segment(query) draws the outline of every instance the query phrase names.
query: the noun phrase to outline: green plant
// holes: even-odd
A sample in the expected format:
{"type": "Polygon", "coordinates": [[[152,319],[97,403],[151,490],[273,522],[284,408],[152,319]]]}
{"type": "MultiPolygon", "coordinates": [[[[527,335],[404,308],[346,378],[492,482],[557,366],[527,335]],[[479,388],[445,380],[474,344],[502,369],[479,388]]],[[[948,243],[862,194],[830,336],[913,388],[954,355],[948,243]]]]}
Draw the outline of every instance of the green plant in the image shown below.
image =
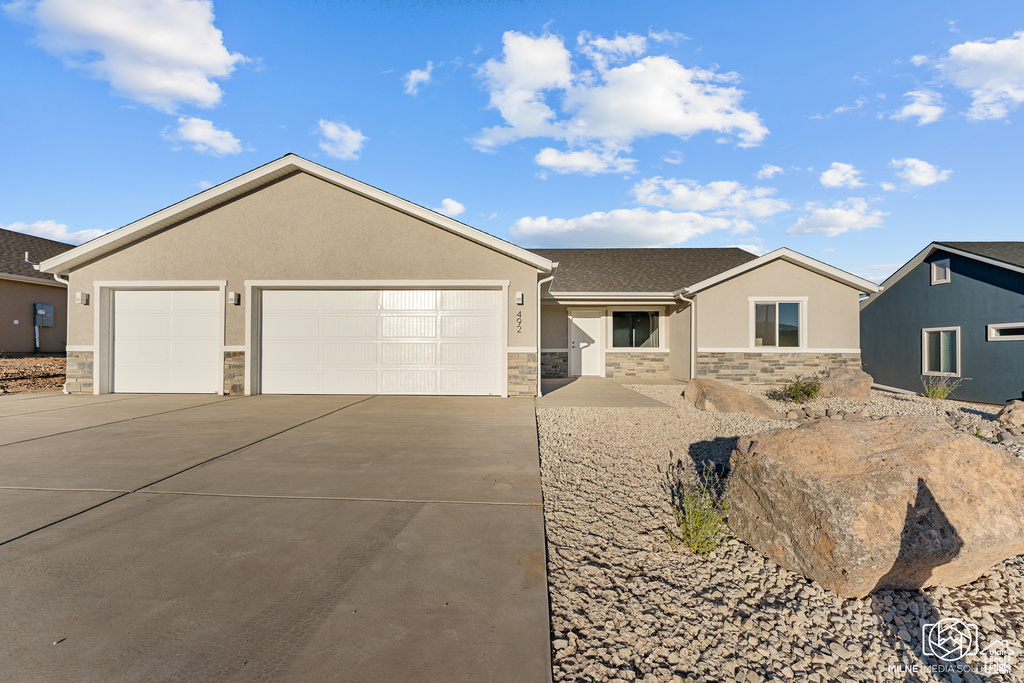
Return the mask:
{"type": "Polygon", "coordinates": [[[770,399],[788,402],[803,403],[817,398],[821,390],[821,380],[817,375],[813,375],[805,379],[798,375],[791,381],[787,383],[780,388],[769,391],[767,395],[770,399]]]}
{"type": "Polygon", "coordinates": [[[715,551],[729,535],[727,519],[730,507],[729,480],[719,480],[709,469],[700,475],[694,475],[682,483],[677,498],[679,504],[672,505],[673,517],[677,531],[665,530],[670,543],[675,545],[680,543],[696,554],[708,555],[715,551]]]}
{"type": "Polygon", "coordinates": [[[931,399],[946,399],[969,378],[955,378],[949,375],[929,376],[925,375],[921,377],[924,390],[923,395],[931,399]]]}

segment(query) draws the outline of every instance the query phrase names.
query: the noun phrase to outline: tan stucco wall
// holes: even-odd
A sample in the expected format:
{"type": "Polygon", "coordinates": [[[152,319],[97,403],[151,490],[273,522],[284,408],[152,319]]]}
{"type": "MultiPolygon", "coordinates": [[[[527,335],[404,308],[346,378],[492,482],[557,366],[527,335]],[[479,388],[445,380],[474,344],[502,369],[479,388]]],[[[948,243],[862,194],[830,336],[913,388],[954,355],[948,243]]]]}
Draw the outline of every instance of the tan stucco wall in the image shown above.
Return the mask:
{"type": "Polygon", "coordinates": [[[541,311],[541,349],[568,349],[568,310],[566,306],[559,304],[542,304],[541,311]]]}
{"type": "Polygon", "coordinates": [[[859,349],[859,292],[853,288],[788,262],[777,260],[696,294],[698,348],[749,348],[751,343],[749,297],[808,297],[807,310],[807,347],[815,349],[859,349]]]}
{"type": "Polygon", "coordinates": [[[35,349],[33,304],[40,303],[54,305],[54,326],[40,328],[40,350],[46,353],[64,353],[67,327],[67,290],[62,287],[47,286],[0,279],[0,353],[32,353],[35,349]],[[13,320],[18,320],[20,324],[14,325],[13,320]]]}
{"type": "MultiPolygon", "coordinates": [[[[71,291],[93,292],[94,281],[155,280],[227,280],[227,290],[245,293],[244,280],[509,280],[509,346],[536,347],[537,269],[415,218],[304,173],[298,173],[71,271],[71,291]],[[524,306],[515,304],[515,292],[524,292],[524,306]],[[516,314],[522,312],[521,331],[517,331],[516,314]]],[[[94,302],[89,306],[74,305],[70,311],[70,345],[92,345],[94,302]]],[[[226,306],[226,345],[243,345],[247,306],[226,306]]]]}
{"type": "Polygon", "coordinates": [[[690,342],[691,338],[690,311],[688,303],[685,307],[670,308],[668,320],[670,342],[669,365],[669,376],[674,379],[686,380],[690,379],[690,342]]]}

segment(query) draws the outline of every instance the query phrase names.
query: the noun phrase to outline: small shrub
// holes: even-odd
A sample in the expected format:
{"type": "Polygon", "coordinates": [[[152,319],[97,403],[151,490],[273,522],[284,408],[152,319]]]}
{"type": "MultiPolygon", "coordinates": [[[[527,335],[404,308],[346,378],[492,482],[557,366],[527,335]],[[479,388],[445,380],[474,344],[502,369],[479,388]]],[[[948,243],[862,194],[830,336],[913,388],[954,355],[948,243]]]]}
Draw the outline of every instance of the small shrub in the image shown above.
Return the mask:
{"type": "Polygon", "coordinates": [[[795,379],[787,383],[780,388],[769,391],[767,395],[770,399],[788,402],[805,403],[810,400],[814,400],[819,396],[821,389],[821,380],[816,374],[810,377],[805,379],[798,375],[795,379]]]}
{"type": "Polygon", "coordinates": [[[665,530],[672,545],[680,543],[696,554],[709,555],[719,547],[729,535],[728,526],[728,516],[730,507],[729,486],[729,479],[719,480],[714,474],[709,467],[703,474],[693,476],[682,482],[677,499],[679,503],[672,506],[674,521],[678,531],[665,530]]]}
{"type": "Polygon", "coordinates": [[[969,378],[956,378],[946,375],[940,376],[922,376],[922,382],[924,389],[923,395],[931,399],[946,399],[969,378]]]}

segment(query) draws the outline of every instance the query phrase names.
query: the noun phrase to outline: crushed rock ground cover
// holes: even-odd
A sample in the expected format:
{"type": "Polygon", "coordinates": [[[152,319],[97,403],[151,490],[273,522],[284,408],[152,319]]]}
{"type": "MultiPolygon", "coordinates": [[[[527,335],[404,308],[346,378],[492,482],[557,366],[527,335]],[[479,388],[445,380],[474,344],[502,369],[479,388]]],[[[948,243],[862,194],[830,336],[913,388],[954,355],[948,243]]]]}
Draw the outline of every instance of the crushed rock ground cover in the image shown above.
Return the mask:
{"type": "Polygon", "coordinates": [[[0,356],[0,395],[10,394],[61,391],[65,381],[66,359],[65,355],[26,355],[24,356],[0,356]]]}
{"type": "MultiPolygon", "coordinates": [[[[979,657],[948,663],[922,656],[921,624],[954,617],[977,625],[982,645],[1002,640],[1016,653],[1024,653],[1024,555],[1004,562],[967,587],[910,591],[883,590],[865,599],[843,599],[778,566],[735,539],[707,558],[670,544],[664,530],[673,522],[665,475],[675,461],[694,469],[694,462],[726,463],[736,437],[771,429],[796,427],[794,422],[698,411],[681,398],[681,385],[636,385],[629,388],[668,404],[671,409],[538,408],[552,620],[553,676],[556,681],[748,681],[779,680],[836,681],[1024,681],[1024,655],[1019,654],[1007,672],[984,671],[979,657]]],[[[808,404],[819,411],[831,408],[880,416],[916,414],[988,420],[997,408],[873,391],[870,404],[826,398],[808,404]]],[[[1024,458],[1024,448],[1003,444],[1008,452],[1024,458]]],[[[750,387],[750,392],[763,396],[767,387],[750,387]]],[[[789,409],[787,403],[771,402],[777,410],[789,409]]]]}

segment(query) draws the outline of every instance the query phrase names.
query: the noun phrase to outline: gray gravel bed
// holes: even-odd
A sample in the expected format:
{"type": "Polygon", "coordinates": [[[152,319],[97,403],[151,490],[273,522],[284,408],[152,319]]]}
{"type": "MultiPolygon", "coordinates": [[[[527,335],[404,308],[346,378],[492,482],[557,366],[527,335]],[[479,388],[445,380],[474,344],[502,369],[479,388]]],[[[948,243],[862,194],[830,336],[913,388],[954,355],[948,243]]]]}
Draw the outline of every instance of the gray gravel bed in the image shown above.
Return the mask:
{"type": "MultiPolygon", "coordinates": [[[[1019,655],[1009,674],[934,673],[928,669],[939,660],[921,657],[921,624],[952,616],[978,625],[982,644],[1005,639],[1018,654],[1024,652],[1024,555],[1000,564],[972,585],[954,589],[879,592],[865,600],[845,600],[782,568],[734,539],[707,559],[670,545],[664,530],[673,523],[665,474],[676,461],[689,469],[706,460],[725,464],[736,437],[769,429],[796,427],[794,422],[699,411],[683,400],[677,386],[641,385],[628,387],[670,405],[673,409],[538,408],[552,615],[553,673],[555,681],[724,681],[728,680],[867,681],[1024,681],[1024,655],[1019,655]]],[[[869,414],[946,414],[965,405],[872,391],[869,414]]],[[[810,404],[817,409],[862,410],[865,405],[828,399],[810,404]]],[[[985,421],[996,410],[972,405],[966,415],[985,421]]],[[[980,666],[982,660],[969,657],[967,663],[980,666]]]]}

